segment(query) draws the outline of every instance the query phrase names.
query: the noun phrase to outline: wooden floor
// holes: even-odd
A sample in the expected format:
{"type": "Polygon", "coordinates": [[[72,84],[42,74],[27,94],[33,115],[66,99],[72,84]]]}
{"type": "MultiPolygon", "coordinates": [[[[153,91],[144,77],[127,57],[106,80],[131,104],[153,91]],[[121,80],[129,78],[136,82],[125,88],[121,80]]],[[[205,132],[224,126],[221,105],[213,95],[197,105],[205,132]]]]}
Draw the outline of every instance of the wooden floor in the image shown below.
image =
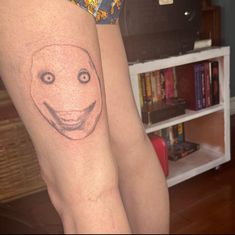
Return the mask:
{"type": "MultiPolygon", "coordinates": [[[[235,142],[235,116],[231,117],[232,135],[232,161],[224,165],[218,170],[212,170],[208,172],[175,186],[170,189],[171,215],[171,233],[176,234],[235,234],[235,149],[233,150],[235,142]]],[[[49,234],[56,233],[63,233],[62,225],[58,216],[50,203],[47,193],[43,192],[20,200],[15,201],[6,206],[6,205],[0,207],[0,233],[8,232],[9,233],[45,233],[49,234]],[[12,218],[22,223],[10,222],[12,218]],[[23,223],[26,226],[19,226],[23,223]]]]}

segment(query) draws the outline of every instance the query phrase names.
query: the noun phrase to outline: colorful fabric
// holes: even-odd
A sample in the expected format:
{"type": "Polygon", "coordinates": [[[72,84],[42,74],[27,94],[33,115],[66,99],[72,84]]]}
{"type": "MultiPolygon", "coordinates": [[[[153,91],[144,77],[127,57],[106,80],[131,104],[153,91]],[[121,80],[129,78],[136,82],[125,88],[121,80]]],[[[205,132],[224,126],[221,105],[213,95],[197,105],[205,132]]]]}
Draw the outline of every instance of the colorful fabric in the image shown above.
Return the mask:
{"type": "Polygon", "coordinates": [[[87,11],[95,17],[97,24],[115,24],[117,21],[119,17],[120,13],[124,0],[69,0],[87,11]]]}

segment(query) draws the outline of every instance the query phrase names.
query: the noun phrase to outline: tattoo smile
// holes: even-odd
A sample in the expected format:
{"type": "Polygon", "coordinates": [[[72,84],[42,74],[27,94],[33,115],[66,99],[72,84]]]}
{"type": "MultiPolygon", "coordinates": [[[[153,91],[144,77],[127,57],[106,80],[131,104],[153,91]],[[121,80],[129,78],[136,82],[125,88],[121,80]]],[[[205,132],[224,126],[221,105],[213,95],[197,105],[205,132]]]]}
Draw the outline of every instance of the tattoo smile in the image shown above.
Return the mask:
{"type": "Polygon", "coordinates": [[[94,108],[96,104],[96,101],[86,108],[82,110],[70,111],[57,111],[50,106],[47,102],[44,102],[44,104],[48,110],[51,114],[54,119],[54,120],[61,128],[63,130],[69,131],[80,130],[84,129],[85,124],[94,108]]]}

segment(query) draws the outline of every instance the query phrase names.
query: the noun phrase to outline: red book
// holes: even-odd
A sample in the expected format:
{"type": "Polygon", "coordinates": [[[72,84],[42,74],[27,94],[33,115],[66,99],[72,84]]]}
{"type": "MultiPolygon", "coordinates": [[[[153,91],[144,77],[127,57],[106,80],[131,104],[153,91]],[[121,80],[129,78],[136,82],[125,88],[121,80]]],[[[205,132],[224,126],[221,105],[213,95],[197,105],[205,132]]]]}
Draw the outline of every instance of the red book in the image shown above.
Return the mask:
{"type": "Polygon", "coordinates": [[[200,67],[196,64],[189,64],[185,65],[176,67],[177,83],[178,96],[179,98],[183,98],[186,102],[187,106],[188,109],[197,110],[201,109],[202,108],[201,103],[201,95],[200,76],[200,67]]]}
{"type": "Polygon", "coordinates": [[[168,159],[168,153],[166,143],[163,138],[160,137],[156,135],[154,135],[150,137],[150,139],[157,155],[160,162],[162,168],[165,175],[166,176],[170,175],[169,174],[168,159]]]}
{"type": "Polygon", "coordinates": [[[165,82],[165,91],[166,99],[169,99],[174,97],[174,93],[175,93],[174,89],[174,85],[175,85],[173,69],[171,68],[169,68],[164,70],[165,82]]]}

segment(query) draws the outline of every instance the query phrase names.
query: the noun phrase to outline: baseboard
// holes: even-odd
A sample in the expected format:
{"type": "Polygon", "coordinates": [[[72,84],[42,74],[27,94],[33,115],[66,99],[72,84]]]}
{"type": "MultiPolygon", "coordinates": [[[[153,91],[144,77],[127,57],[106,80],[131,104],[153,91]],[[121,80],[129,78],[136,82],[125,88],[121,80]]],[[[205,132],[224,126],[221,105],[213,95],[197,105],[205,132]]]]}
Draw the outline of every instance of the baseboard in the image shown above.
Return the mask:
{"type": "Polygon", "coordinates": [[[231,97],[230,102],[230,114],[233,115],[235,114],[235,97],[231,97]]]}

